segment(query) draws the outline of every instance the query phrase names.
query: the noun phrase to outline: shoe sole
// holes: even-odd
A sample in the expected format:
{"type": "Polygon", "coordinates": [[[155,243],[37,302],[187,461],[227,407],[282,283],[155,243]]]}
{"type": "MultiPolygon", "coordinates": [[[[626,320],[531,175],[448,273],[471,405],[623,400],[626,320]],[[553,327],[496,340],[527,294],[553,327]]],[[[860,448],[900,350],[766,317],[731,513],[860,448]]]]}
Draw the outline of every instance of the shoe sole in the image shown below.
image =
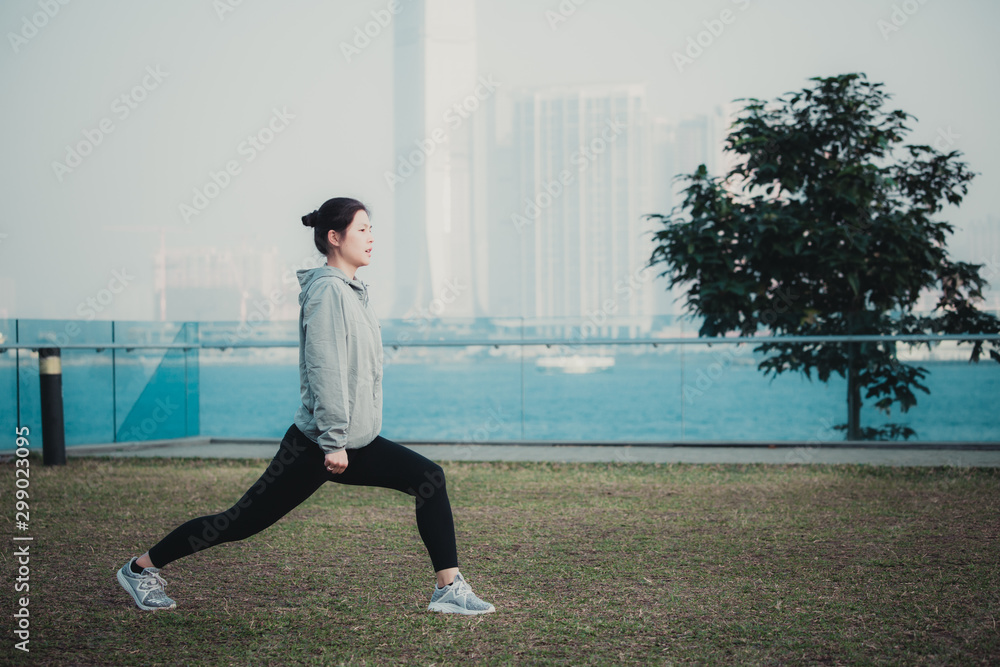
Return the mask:
{"type": "Polygon", "coordinates": [[[138,607],[143,610],[156,611],[176,608],[176,603],[170,607],[151,607],[141,604],[131,586],[127,582],[121,569],[117,571],[116,578],[120,584],[130,596],[138,607]]]}
{"type": "Polygon", "coordinates": [[[431,603],[428,608],[428,611],[432,611],[444,613],[454,613],[464,615],[478,615],[495,612],[495,607],[480,611],[464,609],[453,605],[445,605],[438,603],[431,603]]]}

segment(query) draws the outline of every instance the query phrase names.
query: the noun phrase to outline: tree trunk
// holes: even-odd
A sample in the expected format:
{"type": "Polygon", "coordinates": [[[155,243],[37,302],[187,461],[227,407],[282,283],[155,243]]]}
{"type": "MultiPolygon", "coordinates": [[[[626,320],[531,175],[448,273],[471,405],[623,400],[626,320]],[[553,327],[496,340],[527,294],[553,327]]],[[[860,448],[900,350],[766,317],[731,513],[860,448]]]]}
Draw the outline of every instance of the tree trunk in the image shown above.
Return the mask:
{"type": "Polygon", "coordinates": [[[860,419],[861,399],[857,365],[857,359],[858,343],[848,343],[847,399],[848,410],[847,433],[847,440],[856,441],[861,439],[860,419]]]}

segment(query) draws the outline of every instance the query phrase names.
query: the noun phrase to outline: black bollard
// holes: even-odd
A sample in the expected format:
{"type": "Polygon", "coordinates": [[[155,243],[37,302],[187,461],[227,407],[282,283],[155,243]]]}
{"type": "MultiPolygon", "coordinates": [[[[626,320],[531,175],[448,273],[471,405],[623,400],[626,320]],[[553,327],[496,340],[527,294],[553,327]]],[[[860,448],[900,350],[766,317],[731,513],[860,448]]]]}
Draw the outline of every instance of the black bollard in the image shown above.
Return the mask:
{"type": "Polygon", "coordinates": [[[66,465],[61,363],[60,348],[40,348],[39,356],[40,392],[44,465],[66,465]]]}

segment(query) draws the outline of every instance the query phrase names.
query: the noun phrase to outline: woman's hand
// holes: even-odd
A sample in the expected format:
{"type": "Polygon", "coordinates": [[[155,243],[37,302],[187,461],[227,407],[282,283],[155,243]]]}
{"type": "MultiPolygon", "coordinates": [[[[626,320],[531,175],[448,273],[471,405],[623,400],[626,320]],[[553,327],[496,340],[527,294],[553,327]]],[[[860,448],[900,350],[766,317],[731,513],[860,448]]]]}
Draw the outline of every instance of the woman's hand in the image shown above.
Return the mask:
{"type": "Polygon", "coordinates": [[[329,453],[325,457],[325,466],[327,470],[334,474],[339,474],[346,470],[348,463],[348,457],[345,448],[336,452],[329,453]]]}

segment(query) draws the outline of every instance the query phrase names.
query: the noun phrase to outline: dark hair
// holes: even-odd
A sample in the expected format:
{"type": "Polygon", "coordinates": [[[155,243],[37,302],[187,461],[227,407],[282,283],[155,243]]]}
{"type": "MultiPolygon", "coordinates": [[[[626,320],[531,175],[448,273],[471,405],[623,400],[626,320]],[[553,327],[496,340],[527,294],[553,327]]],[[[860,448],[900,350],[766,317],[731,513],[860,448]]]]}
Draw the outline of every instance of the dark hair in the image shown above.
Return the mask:
{"type": "Polygon", "coordinates": [[[370,213],[365,205],[356,199],[340,197],[327,200],[320,208],[302,217],[303,225],[314,228],[314,242],[318,251],[324,256],[328,254],[327,238],[330,229],[342,235],[350,225],[358,211],[365,211],[370,217],[370,213]]]}

